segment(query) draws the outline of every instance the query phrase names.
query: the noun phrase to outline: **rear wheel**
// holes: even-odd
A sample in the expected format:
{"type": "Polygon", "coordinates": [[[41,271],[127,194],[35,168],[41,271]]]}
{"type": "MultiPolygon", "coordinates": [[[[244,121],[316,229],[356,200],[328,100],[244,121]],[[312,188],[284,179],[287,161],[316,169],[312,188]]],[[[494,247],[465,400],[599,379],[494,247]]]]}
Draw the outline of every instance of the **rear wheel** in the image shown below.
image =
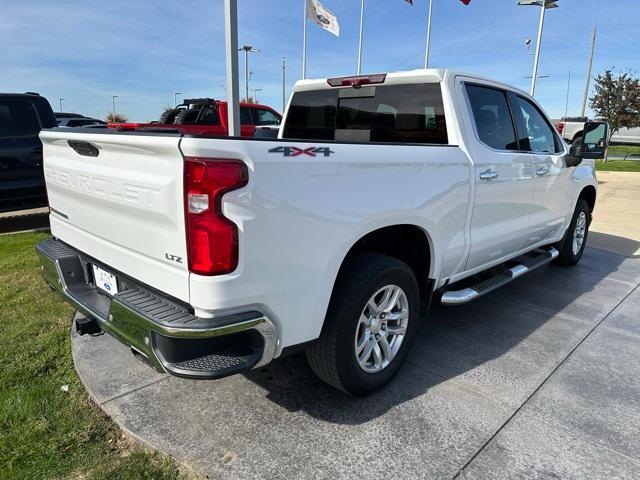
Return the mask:
{"type": "Polygon", "coordinates": [[[560,253],[554,262],[560,265],[567,266],[572,266],[578,263],[582,256],[585,248],[587,239],[589,226],[591,222],[591,215],[589,207],[586,201],[581,197],[577,203],[572,220],[563,240],[559,246],[560,253]]]}
{"type": "Polygon", "coordinates": [[[354,256],[344,268],[336,284],[320,338],[306,353],[311,369],[325,382],[349,394],[362,395],[374,392],[388,383],[399,370],[415,337],[420,305],[417,281],[411,269],[404,263],[394,258],[374,253],[364,253],[354,256]]]}

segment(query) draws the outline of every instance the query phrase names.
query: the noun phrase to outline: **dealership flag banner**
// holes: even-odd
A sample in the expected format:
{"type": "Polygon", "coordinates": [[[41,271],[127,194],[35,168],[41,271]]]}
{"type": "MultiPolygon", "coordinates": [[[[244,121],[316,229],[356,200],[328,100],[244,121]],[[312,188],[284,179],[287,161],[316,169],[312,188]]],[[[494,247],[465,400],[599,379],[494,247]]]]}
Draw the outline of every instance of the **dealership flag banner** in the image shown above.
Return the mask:
{"type": "Polygon", "coordinates": [[[307,10],[306,17],[322,28],[339,37],[339,24],[336,16],[331,12],[321,3],[317,0],[307,0],[307,10]]]}

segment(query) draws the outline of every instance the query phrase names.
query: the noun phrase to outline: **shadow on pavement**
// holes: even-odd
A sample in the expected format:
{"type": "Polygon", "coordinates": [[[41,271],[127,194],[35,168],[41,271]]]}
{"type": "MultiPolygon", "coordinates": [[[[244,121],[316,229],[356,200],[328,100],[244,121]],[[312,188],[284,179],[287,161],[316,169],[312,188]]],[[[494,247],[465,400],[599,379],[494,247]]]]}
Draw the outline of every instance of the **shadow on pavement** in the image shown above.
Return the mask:
{"type": "Polygon", "coordinates": [[[588,235],[588,244],[592,247],[609,251],[631,258],[640,258],[640,242],[634,239],[622,237],[594,231],[590,231],[588,235]]]}
{"type": "Polygon", "coordinates": [[[454,378],[458,384],[469,387],[470,395],[478,393],[513,408],[519,407],[593,327],[631,291],[640,278],[640,269],[625,263],[624,257],[599,250],[587,249],[581,263],[573,268],[565,268],[553,265],[530,274],[468,305],[456,307],[433,306],[428,318],[424,319],[407,361],[396,378],[382,391],[365,398],[353,398],[332,389],[315,377],[302,354],[276,360],[266,367],[246,373],[245,377],[267,390],[267,399],[290,411],[303,411],[312,417],[336,424],[363,424],[381,416],[389,410],[426,393],[435,385],[454,378]]]}

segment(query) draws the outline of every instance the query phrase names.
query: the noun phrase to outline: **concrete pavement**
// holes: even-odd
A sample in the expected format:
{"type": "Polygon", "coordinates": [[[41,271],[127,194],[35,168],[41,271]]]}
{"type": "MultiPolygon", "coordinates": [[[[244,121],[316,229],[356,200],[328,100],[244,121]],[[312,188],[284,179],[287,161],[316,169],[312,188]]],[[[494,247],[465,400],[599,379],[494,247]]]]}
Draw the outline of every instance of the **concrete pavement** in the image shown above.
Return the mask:
{"type": "Polygon", "coordinates": [[[634,172],[598,172],[599,188],[594,216],[589,235],[589,245],[615,252],[628,256],[640,257],[640,173],[634,172]]]}
{"type": "Polygon", "coordinates": [[[217,381],[193,381],[157,374],[133,358],[128,349],[108,337],[73,337],[74,360],[79,374],[94,400],[130,434],[212,478],[235,479],[361,478],[370,476],[396,478],[570,478],[581,479],[640,478],[640,321],[640,260],[588,247],[581,263],[573,268],[548,266],[468,306],[445,308],[437,305],[421,326],[418,339],[401,373],[385,390],[366,398],[350,398],[322,384],[311,372],[303,356],[280,359],[265,368],[217,381]]]}

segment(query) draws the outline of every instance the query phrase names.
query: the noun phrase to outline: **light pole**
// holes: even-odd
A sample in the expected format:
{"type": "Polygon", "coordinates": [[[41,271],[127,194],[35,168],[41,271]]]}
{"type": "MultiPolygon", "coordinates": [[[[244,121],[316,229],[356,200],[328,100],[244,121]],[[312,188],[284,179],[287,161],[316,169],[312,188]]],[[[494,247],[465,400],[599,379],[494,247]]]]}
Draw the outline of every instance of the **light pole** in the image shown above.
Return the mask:
{"type": "Polygon", "coordinates": [[[363,39],[364,14],[365,4],[365,0],[361,0],[360,20],[359,39],[358,55],[357,62],[357,75],[361,74],[362,59],[363,39]]]}
{"type": "Polygon", "coordinates": [[[425,55],[424,68],[427,69],[429,65],[430,42],[432,26],[432,20],[433,0],[429,0],[428,12],[427,29],[426,36],[425,55]]]}
{"type": "Polygon", "coordinates": [[[63,110],[63,102],[64,98],[59,98],[59,102],[60,110],[58,111],[62,112],[63,110]]]}
{"type": "Polygon", "coordinates": [[[531,87],[530,92],[531,96],[535,96],[536,83],[538,76],[538,69],[544,22],[546,9],[556,8],[559,6],[555,3],[559,0],[520,0],[517,5],[530,6],[537,6],[541,7],[540,19],[539,22],[538,33],[535,56],[533,68],[531,87]]]}
{"type": "Polygon", "coordinates": [[[240,118],[238,76],[238,29],[237,0],[224,0],[225,40],[226,73],[227,97],[228,107],[227,112],[229,136],[233,137],[240,135],[240,118]]]}
{"type": "Polygon", "coordinates": [[[259,88],[255,89],[251,89],[253,93],[253,97],[252,95],[253,101],[254,103],[258,103],[257,98],[257,92],[263,91],[263,89],[259,88]]]}
{"type": "Polygon", "coordinates": [[[256,49],[252,46],[248,45],[244,45],[243,47],[239,49],[245,52],[245,100],[248,100],[249,96],[249,85],[250,73],[248,63],[248,56],[249,52],[258,52],[261,50],[256,49]]]}
{"type": "Polygon", "coordinates": [[[178,107],[177,106],[177,96],[183,94],[180,92],[174,92],[174,108],[178,107]]]}
{"type": "Polygon", "coordinates": [[[284,115],[285,107],[285,94],[286,96],[285,87],[285,80],[286,62],[285,57],[282,57],[282,61],[281,65],[282,71],[282,112],[284,115]]]}
{"type": "Polygon", "coordinates": [[[112,111],[113,115],[112,119],[114,123],[116,120],[116,114],[115,103],[115,99],[120,97],[117,95],[112,95],[112,111]]]}

